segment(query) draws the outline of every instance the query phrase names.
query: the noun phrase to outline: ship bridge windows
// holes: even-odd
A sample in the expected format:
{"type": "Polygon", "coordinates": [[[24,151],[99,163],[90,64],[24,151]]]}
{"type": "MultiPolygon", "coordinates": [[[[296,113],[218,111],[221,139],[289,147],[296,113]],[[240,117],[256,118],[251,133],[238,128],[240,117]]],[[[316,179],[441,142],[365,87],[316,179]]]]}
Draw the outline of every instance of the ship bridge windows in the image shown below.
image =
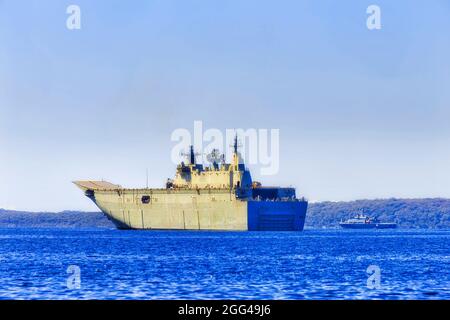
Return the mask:
{"type": "Polygon", "coordinates": [[[142,196],[141,200],[143,204],[149,204],[151,200],[151,197],[149,195],[146,195],[142,196]]]}

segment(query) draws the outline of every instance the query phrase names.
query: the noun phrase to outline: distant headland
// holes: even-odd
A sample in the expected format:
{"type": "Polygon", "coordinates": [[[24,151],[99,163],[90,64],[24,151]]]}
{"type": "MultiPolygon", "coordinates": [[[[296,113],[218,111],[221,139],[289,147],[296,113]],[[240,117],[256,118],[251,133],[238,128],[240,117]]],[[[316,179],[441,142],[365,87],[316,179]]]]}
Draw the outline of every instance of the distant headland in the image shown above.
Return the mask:
{"type": "Polygon", "coordinates": [[[390,199],[360,200],[345,202],[320,202],[310,204],[307,214],[306,226],[313,228],[337,228],[338,221],[347,219],[357,214],[364,214],[382,221],[396,222],[399,228],[408,229],[450,229],[450,199],[438,198],[412,199],[398,199],[392,198],[390,199]]]}
{"type": "MultiPolygon", "coordinates": [[[[305,227],[317,229],[322,228],[337,228],[340,220],[349,218],[362,212],[366,215],[377,218],[382,221],[395,221],[401,229],[450,229],[450,199],[438,198],[416,199],[393,199],[360,200],[345,202],[325,202],[309,203],[305,227]]],[[[0,209],[0,228],[50,228],[54,227],[63,228],[115,228],[113,224],[100,212],[63,211],[59,212],[31,212],[0,209]]]]}

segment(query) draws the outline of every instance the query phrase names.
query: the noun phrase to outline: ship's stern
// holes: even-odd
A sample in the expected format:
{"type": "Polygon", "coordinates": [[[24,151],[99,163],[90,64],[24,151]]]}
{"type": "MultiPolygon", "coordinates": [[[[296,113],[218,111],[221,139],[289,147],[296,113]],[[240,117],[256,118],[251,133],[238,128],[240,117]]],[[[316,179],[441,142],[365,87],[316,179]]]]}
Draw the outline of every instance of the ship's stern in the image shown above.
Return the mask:
{"type": "Polygon", "coordinates": [[[304,228],[308,202],[303,200],[294,200],[290,201],[248,201],[248,231],[302,231],[304,228]]]}

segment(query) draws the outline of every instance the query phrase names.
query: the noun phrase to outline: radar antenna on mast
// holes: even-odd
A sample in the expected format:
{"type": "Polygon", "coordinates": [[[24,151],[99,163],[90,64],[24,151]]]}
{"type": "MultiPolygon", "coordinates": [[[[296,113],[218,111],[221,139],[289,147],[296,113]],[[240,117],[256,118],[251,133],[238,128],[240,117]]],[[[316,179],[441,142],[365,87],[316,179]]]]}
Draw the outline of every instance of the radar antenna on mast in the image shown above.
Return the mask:
{"type": "Polygon", "coordinates": [[[196,163],[196,156],[200,155],[200,153],[198,153],[194,152],[194,146],[192,145],[190,145],[189,152],[181,152],[180,154],[188,159],[190,165],[195,165],[196,163]]]}
{"type": "Polygon", "coordinates": [[[231,145],[233,148],[234,153],[237,154],[238,152],[238,148],[242,147],[242,144],[239,142],[237,133],[236,132],[233,142],[233,144],[231,145]]]}
{"type": "Polygon", "coordinates": [[[239,166],[241,155],[238,151],[238,148],[242,146],[238,140],[238,138],[237,131],[232,145],[233,149],[233,156],[232,165],[235,171],[239,170],[239,166]]]}
{"type": "Polygon", "coordinates": [[[218,149],[213,149],[207,156],[207,161],[211,163],[213,166],[213,167],[217,169],[220,162],[221,165],[222,164],[224,163],[224,155],[220,153],[218,149]]]}

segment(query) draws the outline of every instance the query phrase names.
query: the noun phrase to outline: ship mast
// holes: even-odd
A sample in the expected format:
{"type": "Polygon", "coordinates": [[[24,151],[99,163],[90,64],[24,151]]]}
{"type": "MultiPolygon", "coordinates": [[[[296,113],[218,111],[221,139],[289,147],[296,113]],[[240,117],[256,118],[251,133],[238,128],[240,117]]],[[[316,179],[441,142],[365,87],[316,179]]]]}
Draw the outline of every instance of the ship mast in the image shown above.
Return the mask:
{"type": "Polygon", "coordinates": [[[233,148],[233,161],[232,165],[233,165],[235,171],[238,171],[239,161],[238,148],[239,146],[238,141],[238,137],[237,132],[234,139],[233,148]]]}
{"type": "Polygon", "coordinates": [[[181,154],[184,158],[185,156],[189,162],[189,165],[195,166],[196,164],[196,156],[199,154],[194,152],[194,146],[192,145],[190,145],[189,150],[189,152],[181,152],[181,154]]]}
{"type": "Polygon", "coordinates": [[[189,157],[190,163],[191,165],[195,165],[196,163],[195,155],[194,151],[194,147],[192,144],[190,147],[189,157]]]}

